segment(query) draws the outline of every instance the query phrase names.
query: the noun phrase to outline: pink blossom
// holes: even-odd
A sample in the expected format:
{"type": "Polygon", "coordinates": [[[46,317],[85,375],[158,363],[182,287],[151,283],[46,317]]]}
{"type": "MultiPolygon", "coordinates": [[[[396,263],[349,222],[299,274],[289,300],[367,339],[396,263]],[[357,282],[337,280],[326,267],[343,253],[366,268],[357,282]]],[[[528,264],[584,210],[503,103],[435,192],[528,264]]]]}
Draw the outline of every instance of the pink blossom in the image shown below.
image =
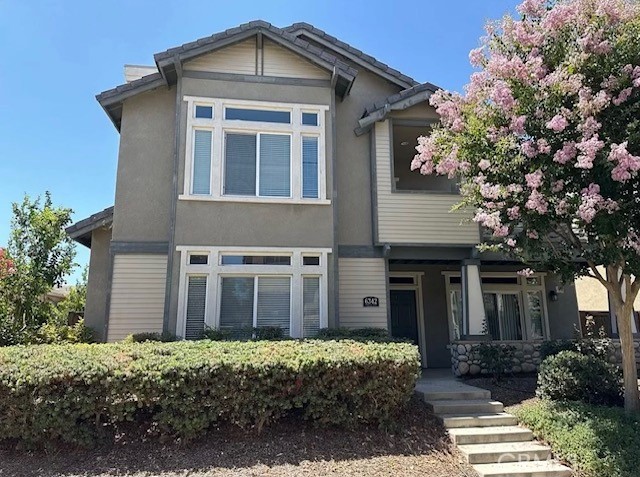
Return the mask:
{"type": "Polygon", "coordinates": [[[500,197],[500,185],[493,185],[485,183],[480,186],[480,193],[484,198],[496,200],[500,197]]]}
{"type": "Polygon", "coordinates": [[[507,187],[507,192],[513,194],[513,193],[517,194],[522,192],[523,191],[523,187],[519,184],[509,184],[507,187]]]}
{"type": "Polygon", "coordinates": [[[528,187],[532,189],[538,189],[542,184],[543,172],[539,169],[534,172],[525,175],[525,179],[528,187]]]}
{"type": "Polygon", "coordinates": [[[437,174],[442,175],[447,175],[449,179],[453,179],[458,172],[465,166],[457,159],[458,147],[454,146],[449,154],[440,160],[436,166],[435,170],[437,174]]]}
{"type": "Polygon", "coordinates": [[[592,183],[581,191],[581,203],[579,204],[577,212],[579,217],[588,224],[592,222],[599,211],[604,210],[610,214],[619,209],[618,203],[611,199],[605,199],[600,193],[600,185],[592,183]]]}
{"type": "Polygon", "coordinates": [[[536,241],[539,237],[539,235],[537,231],[535,230],[528,230],[526,233],[527,237],[531,238],[532,239],[536,239],[536,241]]]}
{"type": "Polygon", "coordinates": [[[488,169],[491,165],[490,161],[486,159],[483,159],[479,161],[478,166],[482,171],[484,171],[488,169]]]}
{"type": "Polygon", "coordinates": [[[551,120],[546,123],[546,127],[556,132],[562,132],[568,125],[568,120],[563,116],[557,113],[551,120]]]}
{"type": "Polygon", "coordinates": [[[563,190],[565,185],[565,184],[564,180],[560,179],[558,180],[553,182],[552,185],[552,191],[553,193],[557,193],[563,190]]]}
{"type": "Polygon", "coordinates": [[[521,150],[526,157],[531,158],[535,157],[538,153],[537,149],[536,149],[533,141],[525,141],[521,146],[521,150]]]}
{"type": "Polygon", "coordinates": [[[542,138],[537,140],[537,148],[539,153],[544,154],[548,154],[551,152],[551,148],[546,139],[542,138]]]}
{"type": "Polygon", "coordinates": [[[525,205],[527,209],[533,210],[542,215],[546,214],[548,210],[548,204],[546,200],[542,194],[537,190],[533,190],[528,199],[525,205]]]}
{"type": "Polygon", "coordinates": [[[546,0],[524,0],[521,4],[517,6],[518,12],[525,16],[537,17],[542,15],[546,10],[546,0]]]}
{"type": "Polygon", "coordinates": [[[596,120],[593,116],[588,116],[582,124],[579,125],[578,129],[582,132],[585,137],[590,137],[596,134],[601,128],[602,124],[596,120]]]}
{"type": "Polygon", "coordinates": [[[562,216],[567,214],[568,213],[569,203],[564,199],[562,199],[556,204],[555,208],[556,214],[562,216]]]}
{"type": "Polygon", "coordinates": [[[612,178],[616,181],[623,183],[632,178],[640,169],[640,157],[631,155],[627,149],[628,142],[626,141],[619,145],[615,144],[612,144],[610,152],[608,156],[608,160],[616,164],[611,173],[612,178]]]}
{"type": "Polygon", "coordinates": [[[517,220],[520,216],[520,207],[518,206],[514,206],[507,209],[507,214],[510,220],[517,220]]]}
{"type": "Polygon", "coordinates": [[[508,226],[504,225],[501,226],[493,230],[493,235],[496,237],[504,237],[508,235],[509,234],[509,230],[508,226]]]}
{"type": "Polygon", "coordinates": [[[526,132],[524,127],[527,117],[526,115],[522,115],[511,118],[510,127],[511,131],[519,135],[524,135],[526,132]]]}
{"type": "Polygon", "coordinates": [[[562,149],[558,150],[554,155],[553,160],[560,164],[565,164],[577,156],[577,150],[574,142],[568,142],[563,145],[562,149]]]}
{"type": "Polygon", "coordinates": [[[618,96],[613,99],[612,102],[614,105],[618,106],[624,102],[630,97],[632,92],[632,89],[633,88],[629,87],[624,89],[618,94],[618,96]]]}
{"type": "Polygon", "coordinates": [[[600,140],[597,134],[588,139],[584,139],[576,145],[576,148],[581,151],[582,154],[578,156],[575,166],[576,168],[587,169],[593,169],[593,163],[597,154],[604,146],[604,142],[600,140]]]}
{"type": "Polygon", "coordinates": [[[513,238],[509,238],[506,242],[508,246],[513,248],[516,247],[516,242],[513,238]]]}
{"type": "Polygon", "coordinates": [[[497,81],[491,93],[491,98],[495,103],[498,106],[504,111],[510,111],[514,107],[516,103],[510,88],[505,81],[497,81]]]}
{"type": "Polygon", "coordinates": [[[482,66],[486,58],[484,54],[484,49],[485,48],[482,47],[471,50],[469,54],[469,58],[470,62],[473,66],[478,67],[482,66]]]}
{"type": "Polygon", "coordinates": [[[516,273],[520,276],[525,277],[529,277],[533,276],[535,272],[530,268],[526,268],[521,270],[520,270],[516,273]]]}

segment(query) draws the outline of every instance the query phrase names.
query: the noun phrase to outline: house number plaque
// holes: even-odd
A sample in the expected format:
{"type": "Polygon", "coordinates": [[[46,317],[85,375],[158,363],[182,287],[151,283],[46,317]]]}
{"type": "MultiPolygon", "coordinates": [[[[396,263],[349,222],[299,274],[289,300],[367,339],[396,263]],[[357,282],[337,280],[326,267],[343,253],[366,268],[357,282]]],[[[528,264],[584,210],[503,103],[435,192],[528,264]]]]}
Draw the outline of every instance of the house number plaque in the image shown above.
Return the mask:
{"type": "Polygon", "coordinates": [[[363,298],[363,306],[366,307],[379,307],[379,301],[378,297],[368,296],[370,297],[367,297],[363,298]]]}

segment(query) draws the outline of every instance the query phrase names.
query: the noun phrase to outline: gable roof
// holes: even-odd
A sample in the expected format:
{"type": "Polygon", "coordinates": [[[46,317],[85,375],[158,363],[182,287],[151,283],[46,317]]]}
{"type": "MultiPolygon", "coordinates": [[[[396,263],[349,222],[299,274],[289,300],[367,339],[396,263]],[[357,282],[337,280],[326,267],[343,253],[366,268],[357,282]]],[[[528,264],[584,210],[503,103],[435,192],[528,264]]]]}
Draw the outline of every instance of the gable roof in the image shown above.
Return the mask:
{"type": "Polygon", "coordinates": [[[384,101],[375,103],[368,107],[359,122],[359,126],[355,131],[356,135],[361,135],[369,129],[375,122],[384,120],[391,111],[404,110],[429,99],[433,93],[441,89],[431,83],[425,82],[406,89],[388,97],[384,101]]]}
{"type": "Polygon", "coordinates": [[[315,41],[358,64],[383,77],[403,88],[409,88],[419,84],[417,81],[384,63],[356,48],[328,34],[324,31],[306,22],[297,22],[282,29],[298,37],[303,35],[315,41]]]}
{"type": "Polygon", "coordinates": [[[96,98],[119,131],[122,111],[122,101],[134,95],[166,85],[176,84],[179,70],[184,62],[255,36],[266,38],[300,55],[315,65],[333,73],[332,81],[339,96],[343,97],[348,94],[357,75],[358,71],[327,51],[265,21],[259,20],[246,23],[174,48],[155,54],[154,58],[158,72],[98,94],[96,98]]]}
{"type": "Polygon", "coordinates": [[[114,207],[112,206],[105,209],[75,223],[65,229],[65,232],[74,240],[81,244],[91,248],[91,239],[92,231],[98,228],[111,225],[113,221],[113,215],[114,207]]]}

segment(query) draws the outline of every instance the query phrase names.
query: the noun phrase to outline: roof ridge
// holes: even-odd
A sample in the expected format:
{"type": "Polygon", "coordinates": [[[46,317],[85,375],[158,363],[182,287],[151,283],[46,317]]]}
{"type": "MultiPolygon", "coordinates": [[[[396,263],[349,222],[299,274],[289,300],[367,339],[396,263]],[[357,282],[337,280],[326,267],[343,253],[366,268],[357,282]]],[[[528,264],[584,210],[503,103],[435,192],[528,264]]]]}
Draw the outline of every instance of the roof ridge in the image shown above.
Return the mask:
{"type": "Polygon", "coordinates": [[[373,67],[380,69],[403,82],[415,86],[421,84],[413,78],[405,74],[372,56],[365,53],[361,50],[335,37],[307,22],[296,22],[282,29],[290,33],[300,30],[305,30],[346,51],[356,56],[373,67]]]}

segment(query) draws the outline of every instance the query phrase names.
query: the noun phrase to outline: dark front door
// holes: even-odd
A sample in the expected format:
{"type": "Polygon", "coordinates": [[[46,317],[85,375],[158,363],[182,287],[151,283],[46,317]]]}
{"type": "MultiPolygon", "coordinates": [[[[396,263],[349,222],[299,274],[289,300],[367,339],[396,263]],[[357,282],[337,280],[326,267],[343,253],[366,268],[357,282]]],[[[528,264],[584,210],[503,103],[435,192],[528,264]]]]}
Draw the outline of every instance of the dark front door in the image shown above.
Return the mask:
{"type": "Polygon", "coordinates": [[[415,290],[390,290],[391,312],[391,332],[393,337],[404,338],[410,339],[416,344],[418,344],[417,311],[416,308],[416,294],[415,290]]]}

